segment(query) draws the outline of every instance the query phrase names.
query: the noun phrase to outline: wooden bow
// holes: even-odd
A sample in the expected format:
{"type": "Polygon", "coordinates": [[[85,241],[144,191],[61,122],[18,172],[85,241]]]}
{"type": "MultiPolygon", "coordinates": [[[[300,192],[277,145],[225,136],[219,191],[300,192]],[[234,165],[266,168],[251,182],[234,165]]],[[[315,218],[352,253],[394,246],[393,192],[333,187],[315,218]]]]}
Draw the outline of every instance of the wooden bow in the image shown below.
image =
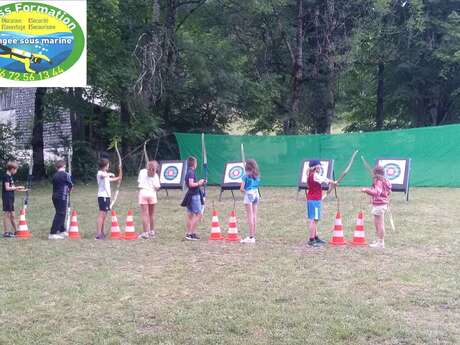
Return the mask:
{"type": "Polygon", "coordinates": [[[110,207],[112,209],[116,202],[118,197],[123,177],[123,173],[122,158],[120,152],[118,148],[118,143],[119,139],[115,138],[111,146],[115,149],[118,159],[119,163],[118,165],[119,175],[119,179],[117,185],[117,189],[115,193],[112,201],[110,207]]]}
{"type": "Polygon", "coordinates": [[[143,146],[144,154],[145,164],[147,165],[149,161],[149,158],[147,150],[147,145],[150,140],[151,139],[149,139],[145,141],[143,146]]]}
{"type": "Polygon", "coordinates": [[[345,169],[340,176],[336,181],[336,185],[335,183],[332,187],[331,184],[325,196],[323,196],[323,201],[326,197],[330,196],[329,195],[332,191],[334,188],[336,198],[338,199],[337,194],[337,184],[339,184],[345,177],[349,172],[352,166],[356,156],[359,151],[360,150],[355,150],[348,164],[345,169]]]}

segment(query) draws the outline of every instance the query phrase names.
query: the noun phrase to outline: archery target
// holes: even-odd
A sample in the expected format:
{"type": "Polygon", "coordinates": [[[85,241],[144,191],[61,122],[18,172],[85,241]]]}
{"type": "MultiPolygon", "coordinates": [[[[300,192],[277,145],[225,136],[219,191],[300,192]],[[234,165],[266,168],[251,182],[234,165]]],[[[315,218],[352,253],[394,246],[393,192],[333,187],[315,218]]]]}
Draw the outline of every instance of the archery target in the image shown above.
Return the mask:
{"type": "Polygon", "coordinates": [[[241,184],[245,171],[243,162],[233,162],[231,163],[227,163],[225,167],[223,183],[223,185],[230,184],[241,184]]]}
{"type": "Polygon", "coordinates": [[[378,160],[378,165],[382,166],[385,172],[385,176],[392,184],[399,185],[405,185],[405,180],[407,165],[407,160],[387,159],[389,160],[378,160]]]}
{"type": "MultiPolygon", "coordinates": [[[[301,174],[301,183],[306,185],[307,183],[309,171],[309,161],[304,161],[303,164],[303,166],[301,174]]],[[[329,177],[328,174],[329,167],[330,161],[320,161],[321,163],[321,168],[320,175],[323,177],[329,177]]]]}
{"type": "MultiPolygon", "coordinates": [[[[315,158],[306,159],[302,161],[301,166],[300,173],[298,181],[298,186],[299,190],[308,188],[307,184],[309,171],[309,162],[315,158]]],[[[333,170],[334,160],[320,160],[321,166],[320,175],[324,177],[331,179],[333,178],[333,170]]],[[[328,188],[328,184],[323,184],[322,186],[323,190],[328,188]]]]}
{"type": "Polygon", "coordinates": [[[183,186],[185,175],[185,162],[181,161],[167,161],[165,162],[161,162],[160,175],[160,182],[163,188],[183,186]]]}

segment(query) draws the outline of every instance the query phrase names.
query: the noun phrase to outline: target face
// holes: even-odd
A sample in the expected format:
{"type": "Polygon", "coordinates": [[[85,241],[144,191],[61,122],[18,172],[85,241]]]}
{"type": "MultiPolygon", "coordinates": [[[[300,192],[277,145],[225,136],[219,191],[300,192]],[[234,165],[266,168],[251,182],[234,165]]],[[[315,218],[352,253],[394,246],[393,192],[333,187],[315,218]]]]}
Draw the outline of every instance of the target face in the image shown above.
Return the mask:
{"type": "Polygon", "coordinates": [[[172,187],[179,187],[183,185],[185,174],[184,170],[185,168],[185,163],[182,161],[171,161],[169,162],[161,162],[160,181],[161,185],[165,188],[172,187]]]}
{"type": "MultiPolygon", "coordinates": [[[[306,185],[307,183],[309,171],[309,161],[305,161],[303,164],[303,166],[301,178],[301,182],[306,185]]],[[[323,177],[329,177],[328,175],[328,171],[330,162],[328,161],[321,161],[321,166],[320,175],[323,177]]]]}
{"type": "Polygon", "coordinates": [[[225,167],[224,176],[222,184],[222,186],[231,185],[235,186],[236,185],[240,185],[242,181],[242,177],[244,176],[244,166],[243,162],[232,162],[230,163],[226,163],[225,167]]]}
{"type": "Polygon", "coordinates": [[[407,166],[407,160],[389,159],[381,159],[377,161],[377,164],[383,167],[385,172],[385,177],[390,181],[392,185],[405,185],[406,183],[405,179],[407,166]]]}
{"type": "Polygon", "coordinates": [[[178,177],[179,172],[176,166],[171,166],[166,169],[165,168],[164,174],[164,178],[168,181],[172,181],[178,177]]]}
{"type": "Polygon", "coordinates": [[[231,168],[229,172],[229,178],[234,181],[239,181],[241,180],[243,175],[244,175],[244,170],[242,167],[238,166],[235,166],[231,168]]]}
{"type": "Polygon", "coordinates": [[[391,181],[395,180],[396,179],[401,175],[401,171],[400,167],[392,163],[385,165],[384,167],[385,173],[385,177],[391,181]]]}

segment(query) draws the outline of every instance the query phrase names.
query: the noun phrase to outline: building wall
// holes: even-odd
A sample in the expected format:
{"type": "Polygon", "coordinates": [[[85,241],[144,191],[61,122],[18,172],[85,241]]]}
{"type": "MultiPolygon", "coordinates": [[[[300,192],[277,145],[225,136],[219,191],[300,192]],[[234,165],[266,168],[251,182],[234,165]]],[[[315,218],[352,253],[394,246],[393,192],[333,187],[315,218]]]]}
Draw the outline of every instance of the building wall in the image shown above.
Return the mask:
{"type": "MultiPolygon", "coordinates": [[[[9,122],[14,125],[21,134],[19,139],[19,144],[29,149],[31,140],[33,127],[33,122],[35,111],[35,96],[36,88],[12,88],[10,89],[3,89],[0,93],[0,122],[3,123],[9,122]]],[[[44,144],[46,150],[50,150],[63,148],[64,144],[71,141],[71,132],[70,115],[69,111],[64,110],[58,115],[58,119],[55,118],[51,121],[45,121],[44,126],[44,144]]]]}

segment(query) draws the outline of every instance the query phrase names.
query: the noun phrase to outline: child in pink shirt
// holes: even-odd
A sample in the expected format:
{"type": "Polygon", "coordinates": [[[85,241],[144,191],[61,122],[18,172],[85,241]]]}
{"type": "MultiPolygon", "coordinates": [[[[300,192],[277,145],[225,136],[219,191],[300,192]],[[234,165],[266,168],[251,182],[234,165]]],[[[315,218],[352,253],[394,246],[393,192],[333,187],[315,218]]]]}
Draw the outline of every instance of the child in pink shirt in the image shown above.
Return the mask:
{"type": "Polygon", "coordinates": [[[388,208],[389,202],[389,198],[391,191],[391,183],[385,178],[384,167],[378,166],[373,169],[373,183],[371,188],[363,188],[362,192],[371,196],[372,202],[372,212],[374,219],[374,223],[376,231],[377,240],[368,246],[374,248],[384,248],[384,237],[385,231],[384,220],[384,216],[388,208]]]}

